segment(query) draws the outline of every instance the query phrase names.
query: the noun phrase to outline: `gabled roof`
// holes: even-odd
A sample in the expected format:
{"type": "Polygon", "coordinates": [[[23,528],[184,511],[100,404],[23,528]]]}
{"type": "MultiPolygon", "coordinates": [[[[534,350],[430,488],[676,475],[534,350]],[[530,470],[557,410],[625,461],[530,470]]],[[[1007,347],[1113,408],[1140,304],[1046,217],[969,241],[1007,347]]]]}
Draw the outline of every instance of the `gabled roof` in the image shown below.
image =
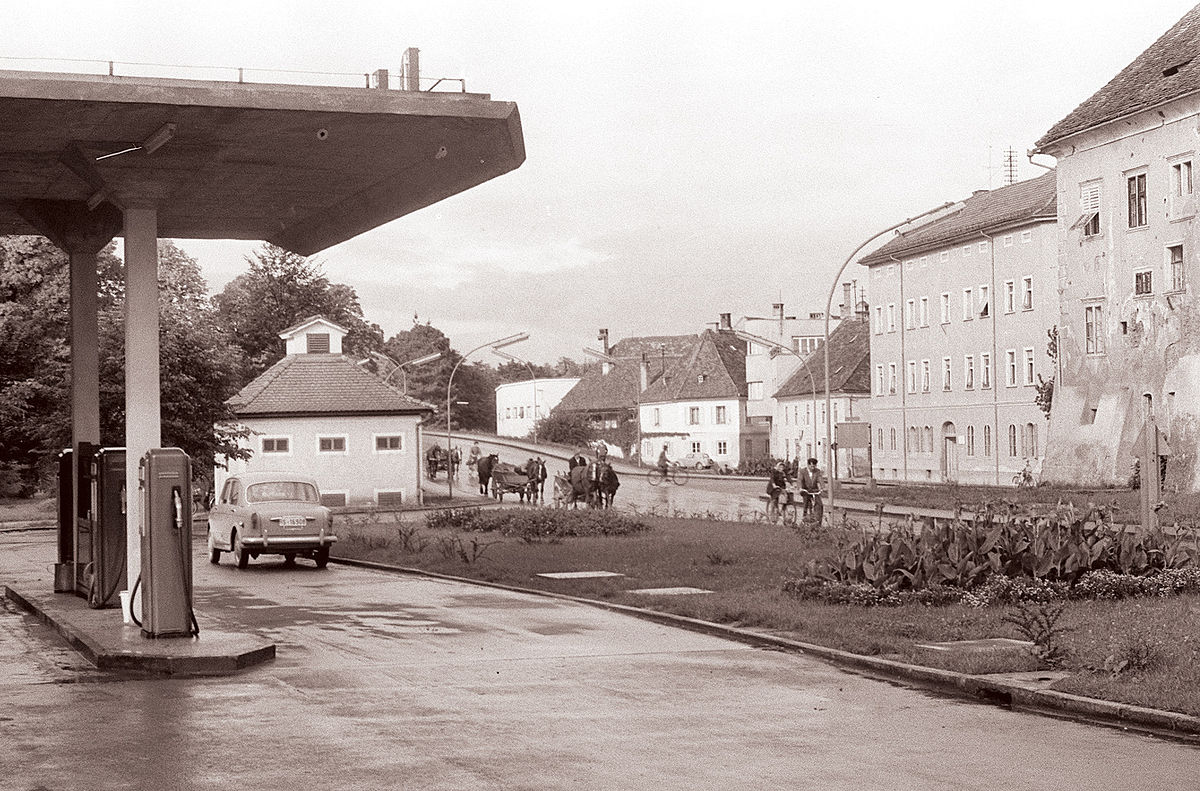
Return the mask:
{"type": "Polygon", "coordinates": [[[283,330],[279,333],[279,337],[286,339],[297,334],[302,330],[312,325],[320,323],[340,331],[344,335],[349,333],[349,329],[338,324],[321,315],[314,315],[301,320],[295,324],[283,330]]]}
{"type": "MultiPolygon", "coordinates": [[[[864,319],[855,318],[842,320],[829,336],[830,366],[830,393],[869,394],[871,385],[870,362],[869,323],[864,319]]],[[[813,395],[813,387],[819,395],[825,392],[824,359],[824,344],[821,344],[797,370],[791,375],[774,395],[777,399],[782,398],[813,395]]]]}
{"type": "Polygon", "coordinates": [[[635,409],[638,403],[640,384],[640,363],[643,352],[647,355],[650,377],[652,382],[661,376],[664,365],[669,367],[690,349],[696,339],[695,335],[678,336],[642,336],[623,339],[609,349],[610,356],[618,358],[619,362],[608,366],[608,374],[603,373],[604,366],[598,363],[590,366],[577,384],[564,397],[554,409],[575,412],[601,412],[635,409]]]}
{"type": "Polygon", "coordinates": [[[1039,149],[1068,136],[1193,93],[1200,89],[1200,27],[1200,5],[1189,10],[1179,21],[1108,83],[1050,129],[1036,144],[1039,149]]]}
{"type": "Polygon", "coordinates": [[[247,385],[227,401],[239,417],[282,415],[423,414],[434,411],[432,406],[405,395],[343,355],[333,354],[296,354],[286,356],[247,385]]]}
{"type": "Polygon", "coordinates": [[[665,375],[650,385],[641,395],[642,403],[651,403],[720,398],[744,398],[747,394],[745,363],[746,343],[738,338],[732,331],[710,330],[703,332],[696,340],[688,354],[668,367],[665,375]]]}
{"type": "Polygon", "coordinates": [[[970,239],[981,239],[980,233],[1033,220],[1056,221],[1056,173],[1052,170],[1036,178],[988,191],[980,191],[964,201],[960,208],[904,233],[897,235],[880,248],[861,258],[859,263],[866,266],[891,262],[893,256],[900,258],[919,252],[940,248],[970,239]]]}

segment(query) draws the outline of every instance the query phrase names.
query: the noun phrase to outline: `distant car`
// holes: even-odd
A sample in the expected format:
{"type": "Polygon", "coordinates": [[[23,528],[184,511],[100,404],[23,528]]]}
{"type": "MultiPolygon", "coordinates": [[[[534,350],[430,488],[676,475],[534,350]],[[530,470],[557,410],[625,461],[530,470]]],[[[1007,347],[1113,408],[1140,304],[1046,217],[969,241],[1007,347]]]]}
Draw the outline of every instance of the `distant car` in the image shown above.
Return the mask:
{"type": "Polygon", "coordinates": [[[680,465],[685,467],[697,469],[708,469],[713,467],[714,463],[712,459],[707,453],[699,452],[693,452],[685,455],[679,460],[680,465]]]}
{"type": "Polygon", "coordinates": [[[239,568],[246,568],[250,559],[266,554],[282,555],[290,565],[299,556],[313,559],[319,569],[328,564],[330,547],[338,540],[333,532],[331,511],[320,503],[319,489],[314,478],[305,475],[283,472],[248,472],[228,477],[208,516],[207,541],[211,563],[218,564],[223,551],[233,554],[239,568]]]}

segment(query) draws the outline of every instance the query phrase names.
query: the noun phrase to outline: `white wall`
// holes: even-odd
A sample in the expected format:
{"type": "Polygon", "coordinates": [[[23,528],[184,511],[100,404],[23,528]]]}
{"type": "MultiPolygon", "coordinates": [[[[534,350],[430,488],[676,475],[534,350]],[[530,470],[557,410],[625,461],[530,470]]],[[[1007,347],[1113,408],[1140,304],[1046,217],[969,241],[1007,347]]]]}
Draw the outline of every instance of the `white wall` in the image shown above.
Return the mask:
{"type": "Polygon", "coordinates": [[[743,401],[737,398],[640,404],[640,415],[643,437],[642,458],[651,463],[656,460],[664,444],[668,446],[668,456],[674,461],[693,450],[693,444],[698,443],[700,451],[709,454],[716,463],[736,467],[741,459],[741,430],[745,421],[745,409],[743,401]],[[696,410],[697,423],[691,422],[692,410],[696,410]],[[723,412],[724,422],[718,422],[723,412]],[[677,436],[655,436],[670,434],[677,436]]]}
{"type": "Polygon", "coordinates": [[[570,390],[579,382],[579,378],[566,378],[540,379],[503,384],[496,387],[497,435],[520,438],[530,435],[536,420],[546,417],[570,390]],[[536,412],[534,407],[536,386],[536,412]]]}

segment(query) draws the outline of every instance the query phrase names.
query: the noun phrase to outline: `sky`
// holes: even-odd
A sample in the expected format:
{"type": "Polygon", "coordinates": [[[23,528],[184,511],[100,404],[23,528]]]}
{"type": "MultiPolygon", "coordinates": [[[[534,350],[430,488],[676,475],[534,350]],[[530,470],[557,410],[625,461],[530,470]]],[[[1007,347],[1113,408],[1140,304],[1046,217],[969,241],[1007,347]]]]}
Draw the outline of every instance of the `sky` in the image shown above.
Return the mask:
{"type": "MultiPolygon", "coordinates": [[[[951,2],[564,2],[192,2],[48,2],[7,4],[0,32],[0,68],[84,71],[102,67],[60,59],[91,59],[131,64],[122,72],[215,79],[243,66],[250,81],[325,80],[272,70],[328,72],[331,84],[361,84],[361,75],[383,67],[398,73],[404,49],[419,48],[422,76],[464,79],[467,90],[518,103],[528,160],[515,171],[314,255],[330,279],[356,288],[366,317],[390,335],[428,320],[461,351],[522,330],[532,337],[509,351],[535,363],[583,357],[603,326],[612,336],[697,333],[725,313],[762,316],[780,301],[790,316],[822,310],[837,271],[858,244],[898,221],[979,190],[1001,186],[1004,149],[1019,151],[1019,180],[1042,174],[1024,156],[1039,137],[1152,43],[1192,6],[1182,0],[951,2]]],[[[243,270],[257,242],[179,240],[180,247],[198,259],[214,293],[243,270]]],[[[865,270],[851,262],[842,279],[866,283],[865,270]]]]}

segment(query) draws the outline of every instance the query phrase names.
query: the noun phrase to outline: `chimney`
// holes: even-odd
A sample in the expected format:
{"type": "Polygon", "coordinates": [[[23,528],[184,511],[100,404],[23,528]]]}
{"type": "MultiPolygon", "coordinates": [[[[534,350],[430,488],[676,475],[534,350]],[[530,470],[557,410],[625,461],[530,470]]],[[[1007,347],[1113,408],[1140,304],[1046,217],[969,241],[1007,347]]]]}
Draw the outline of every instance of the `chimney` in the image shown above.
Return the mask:
{"type": "Polygon", "coordinates": [[[372,87],[376,89],[387,90],[389,86],[389,73],[387,69],[377,69],[372,75],[372,87]]]}
{"type": "Polygon", "coordinates": [[[639,369],[640,383],[640,391],[644,392],[647,388],[649,383],[649,363],[647,354],[644,351],[641,357],[639,369]]]}
{"type": "Polygon", "coordinates": [[[854,309],[852,290],[852,285],[849,281],[842,284],[843,290],[843,300],[840,306],[842,316],[846,317],[852,314],[854,309]]]}
{"type": "Polygon", "coordinates": [[[731,317],[731,313],[721,313],[718,328],[720,330],[732,330],[731,317]]]}
{"type": "Polygon", "coordinates": [[[772,308],[773,318],[779,321],[783,321],[784,317],[784,303],[773,303],[772,308]]]}
{"type": "Polygon", "coordinates": [[[407,91],[419,92],[419,50],[414,47],[406,48],[403,54],[402,64],[403,76],[403,89],[407,91]]]}
{"type": "Polygon", "coordinates": [[[609,332],[607,328],[599,328],[597,339],[602,343],[602,350],[606,355],[610,354],[609,337],[609,332]]]}

